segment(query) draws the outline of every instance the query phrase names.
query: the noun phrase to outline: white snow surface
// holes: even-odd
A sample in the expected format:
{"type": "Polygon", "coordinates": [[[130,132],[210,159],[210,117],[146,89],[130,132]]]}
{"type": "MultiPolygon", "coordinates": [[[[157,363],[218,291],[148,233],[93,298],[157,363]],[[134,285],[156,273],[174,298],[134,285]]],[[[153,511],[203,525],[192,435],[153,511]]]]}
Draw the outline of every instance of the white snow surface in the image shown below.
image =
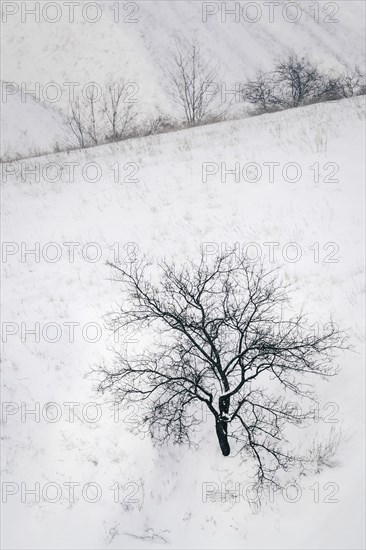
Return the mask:
{"type": "Polygon", "coordinates": [[[6,95],[5,86],[1,88],[0,97],[2,102],[1,117],[1,152],[3,160],[8,160],[26,156],[34,156],[54,150],[57,146],[62,149],[74,142],[69,133],[69,129],[66,123],[66,116],[61,112],[37,101],[31,96],[26,96],[23,100],[20,91],[13,95],[6,95]]]}
{"type": "MultiPolygon", "coordinates": [[[[364,549],[364,301],[364,168],[360,162],[365,146],[365,99],[361,97],[241,120],[228,122],[69,153],[60,153],[2,166],[3,241],[32,249],[39,243],[40,257],[28,254],[25,258],[8,244],[9,253],[2,262],[3,322],[18,323],[18,331],[2,343],[3,367],[2,401],[42,409],[38,421],[17,411],[3,422],[2,482],[16,483],[19,491],[2,506],[4,548],[61,549],[123,548],[364,549]],[[105,402],[101,419],[89,423],[81,407],[101,399],[94,394],[93,377],[85,377],[98,362],[111,359],[112,336],[104,329],[105,315],[114,308],[121,291],[105,261],[114,259],[115,243],[120,243],[122,258],[130,248],[157,258],[197,259],[202,243],[211,243],[211,251],[222,245],[258,243],[269,266],[267,242],[277,242],[274,264],[282,266],[288,280],[296,283],[296,301],[318,320],[327,320],[330,314],[342,327],[351,329],[354,350],[339,353],[341,373],[329,382],[316,382],[321,404],[335,403],[337,424],[318,422],[314,428],[321,439],[332,427],[343,432],[335,466],[296,481],[301,488],[300,498],[264,495],[260,508],[243,499],[222,501],[220,492],[203,502],[204,483],[212,483],[211,489],[249,484],[251,465],[237,456],[221,457],[210,420],[197,450],[173,446],[155,447],[146,435],[133,435],[128,426],[136,419],[134,409],[123,410],[117,422],[105,402]],[[235,182],[230,173],[224,183],[219,172],[202,182],[202,163],[225,163],[228,169],[256,162],[263,174],[256,183],[252,164],[246,181],[235,182]],[[30,490],[37,481],[42,489],[50,482],[63,488],[62,497],[51,504],[52,486],[47,498],[21,500],[21,482],[30,490]],[[21,341],[21,323],[32,329],[38,321],[42,331],[49,322],[61,326],[60,341],[50,343],[56,332],[51,328],[37,341],[31,334],[21,341]],[[82,488],[89,482],[98,483],[103,493],[94,504],[83,499],[82,488]],[[286,261],[283,253],[289,243],[296,243],[301,255],[297,262],[286,261]],[[91,328],[86,341],[81,332],[87,323],[98,323],[103,329],[97,342],[91,343],[95,333],[91,328]],[[301,179],[292,183],[293,172],[284,178],[281,171],[289,162],[301,167],[301,179]],[[55,404],[47,416],[48,402],[56,402],[62,417],[56,422],[46,421],[55,414],[55,404]],[[66,482],[76,482],[74,503],[67,497],[66,482]],[[280,163],[271,183],[265,163],[280,163]],[[70,342],[65,323],[76,323],[74,342],[70,342]],[[112,487],[117,482],[122,486],[119,502],[114,502],[112,487]],[[66,402],[76,402],[74,423],[67,412],[66,402]],[[71,262],[66,243],[75,242],[75,259],[71,262]],[[74,181],[66,174],[71,162],[76,164],[74,181]],[[319,162],[320,180],[314,181],[314,164],[319,162]],[[54,167],[63,167],[62,177],[56,182],[54,167]],[[315,261],[314,243],[319,243],[319,260],[315,261]],[[96,168],[99,172],[99,181],[90,182],[96,168]],[[28,170],[34,169],[40,173],[39,179],[28,170]],[[61,257],[52,263],[57,251],[61,257]]],[[[305,429],[298,434],[298,446],[312,445],[313,432],[305,429]]],[[[179,9],[179,3],[164,3],[167,10],[179,9]]],[[[19,78],[16,66],[8,77],[19,78]]],[[[95,408],[87,413],[93,419],[95,408]]]]}

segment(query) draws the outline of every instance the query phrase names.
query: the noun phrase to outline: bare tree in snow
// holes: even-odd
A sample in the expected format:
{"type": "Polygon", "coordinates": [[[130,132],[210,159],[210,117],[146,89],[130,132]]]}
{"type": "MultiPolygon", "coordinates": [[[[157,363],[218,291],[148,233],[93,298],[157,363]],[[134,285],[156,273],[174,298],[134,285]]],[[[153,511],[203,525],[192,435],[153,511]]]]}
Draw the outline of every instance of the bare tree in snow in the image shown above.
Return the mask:
{"type": "Polygon", "coordinates": [[[340,77],[342,82],[344,93],[344,97],[352,97],[356,95],[361,95],[366,93],[365,74],[363,74],[357,65],[354,69],[347,71],[340,77]]]}
{"type": "Polygon", "coordinates": [[[133,129],[137,117],[136,106],[129,88],[130,83],[120,80],[119,82],[109,83],[103,91],[94,86],[89,86],[83,95],[70,102],[68,118],[68,123],[80,146],[83,147],[94,145],[108,141],[117,141],[127,136],[129,132],[133,129]]]}
{"type": "Polygon", "coordinates": [[[68,123],[80,146],[85,147],[91,145],[97,145],[99,141],[98,130],[98,125],[99,111],[98,102],[99,100],[97,87],[93,85],[88,87],[84,94],[69,103],[68,123]]]}
{"type": "Polygon", "coordinates": [[[302,104],[307,100],[317,95],[321,82],[321,75],[316,65],[306,57],[301,57],[291,54],[277,63],[274,74],[276,83],[279,87],[280,92],[279,96],[284,106],[296,107],[302,104]]]}
{"type": "Polygon", "coordinates": [[[312,99],[318,95],[324,82],[324,79],[315,64],[305,57],[299,57],[291,53],[276,63],[274,70],[266,72],[258,71],[255,78],[244,83],[242,95],[244,100],[256,106],[262,112],[267,112],[282,108],[297,107],[312,99]]]}
{"type": "Polygon", "coordinates": [[[133,325],[152,339],[148,349],[131,357],[119,350],[112,368],[103,364],[99,370],[99,392],[111,391],[117,403],[138,403],[142,422],[147,426],[153,438],[161,443],[171,439],[177,443],[190,442],[196,426],[202,424],[201,407],[205,407],[216,431],[219,448],[224,456],[230,455],[232,447],[253,457],[258,481],[275,483],[280,472],[300,463],[304,459],[289,448],[286,436],[288,425],[299,426],[311,415],[299,408],[296,402],[314,398],[311,379],[331,377],[338,372],[333,365],[333,353],[344,346],[345,338],[332,323],[321,333],[314,333],[303,313],[285,316],[290,304],[290,287],[283,283],[277,271],[266,272],[265,268],[231,252],[207,262],[203,256],[198,264],[190,263],[181,269],[172,263],[159,263],[160,281],[154,284],[149,276],[149,263],[135,264],[128,271],[117,265],[112,265],[122,286],[124,302],[110,318],[110,327],[117,331],[133,325]]]}
{"type": "Polygon", "coordinates": [[[184,114],[185,121],[189,124],[193,125],[201,123],[209,117],[213,118],[222,116],[229,106],[223,107],[218,105],[218,101],[220,93],[219,78],[219,65],[210,54],[204,51],[202,45],[198,39],[194,38],[191,42],[185,39],[177,39],[174,47],[171,53],[171,58],[168,70],[168,76],[170,84],[169,93],[172,98],[181,108],[184,114]]]}
{"type": "Polygon", "coordinates": [[[113,83],[106,86],[103,96],[103,112],[105,121],[106,135],[106,139],[112,141],[119,140],[127,135],[132,129],[137,117],[135,101],[131,99],[131,93],[128,92],[128,84],[123,80],[113,83]]]}
{"type": "Polygon", "coordinates": [[[85,125],[85,117],[81,106],[79,100],[76,100],[69,103],[69,110],[67,120],[69,126],[79,145],[83,148],[87,146],[87,135],[85,125]]]}
{"type": "Polygon", "coordinates": [[[275,93],[274,81],[272,73],[265,73],[262,71],[258,71],[254,79],[246,81],[242,88],[242,96],[243,100],[256,106],[260,114],[261,113],[270,112],[280,108],[282,103],[280,98],[275,93]]]}

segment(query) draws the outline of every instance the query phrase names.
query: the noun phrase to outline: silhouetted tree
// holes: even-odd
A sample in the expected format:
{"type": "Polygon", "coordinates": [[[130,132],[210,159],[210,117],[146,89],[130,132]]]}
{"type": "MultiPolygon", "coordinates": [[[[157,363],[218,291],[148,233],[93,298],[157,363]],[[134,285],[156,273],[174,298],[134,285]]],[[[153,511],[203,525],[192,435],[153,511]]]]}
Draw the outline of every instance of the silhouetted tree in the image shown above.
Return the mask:
{"type": "Polygon", "coordinates": [[[123,305],[111,316],[110,325],[113,330],[120,330],[133,325],[151,337],[151,343],[146,351],[131,357],[120,350],[112,367],[101,366],[99,391],[112,391],[116,402],[139,403],[142,422],[147,425],[154,439],[162,443],[171,438],[176,443],[190,442],[192,431],[197,424],[202,424],[200,406],[204,406],[212,418],[221,452],[225,457],[231,453],[229,437],[256,460],[258,481],[275,482],[277,473],[304,459],[287,448],[284,432],[288,423],[299,427],[309,415],[293,401],[314,398],[313,388],[309,383],[312,377],[328,378],[338,372],[332,361],[335,349],[344,347],[344,337],[333,324],[315,334],[304,315],[286,316],[289,300],[290,287],[282,282],[277,271],[266,271],[263,267],[229,252],[208,262],[203,255],[199,264],[191,263],[180,269],[172,263],[160,263],[160,281],[154,284],[148,274],[149,264],[134,264],[129,271],[113,264],[124,292],[123,305]]]}

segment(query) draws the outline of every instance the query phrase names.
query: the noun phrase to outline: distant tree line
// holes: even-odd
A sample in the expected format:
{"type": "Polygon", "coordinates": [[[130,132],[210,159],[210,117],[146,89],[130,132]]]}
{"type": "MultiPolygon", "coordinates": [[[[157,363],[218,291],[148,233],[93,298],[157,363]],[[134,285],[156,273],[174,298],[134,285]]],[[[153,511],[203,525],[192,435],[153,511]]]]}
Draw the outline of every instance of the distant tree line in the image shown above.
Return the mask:
{"type": "MultiPolygon", "coordinates": [[[[151,135],[187,127],[205,124],[227,119],[234,102],[222,97],[220,67],[211,53],[205,51],[198,38],[192,40],[177,39],[170,52],[166,70],[168,86],[167,92],[179,109],[179,115],[174,118],[159,111],[157,115],[140,118],[138,110],[138,100],[132,100],[129,86],[134,84],[122,79],[118,82],[108,84],[97,98],[97,88],[90,87],[87,95],[69,102],[68,124],[79,146],[86,147],[136,137],[151,135]]],[[[258,70],[254,78],[241,82],[237,94],[244,105],[250,106],[249,115],[266,113],[320,102],[337,100],[365,94],[365,78],[358,67],[339,73],[332,71],[324,72],[308,57],[290,53],[275,63],[273,69],[266,71],[258,70]]]]}
{"type": "Polygon", "coordinates": [[[266,72],[258,71],[254,79],[245,81],[242,90],[243,100],[254,106],[258,112],[262,113],[291,108],[326,101],[338,100],[364,94],[366,89],[364,81],[364,76],[356,66],[353,70],[337,74],[322,72],[317,65],[305,56],[299,57],[290,53],[288,56],[278,61],[273,70],[266,72]]]}

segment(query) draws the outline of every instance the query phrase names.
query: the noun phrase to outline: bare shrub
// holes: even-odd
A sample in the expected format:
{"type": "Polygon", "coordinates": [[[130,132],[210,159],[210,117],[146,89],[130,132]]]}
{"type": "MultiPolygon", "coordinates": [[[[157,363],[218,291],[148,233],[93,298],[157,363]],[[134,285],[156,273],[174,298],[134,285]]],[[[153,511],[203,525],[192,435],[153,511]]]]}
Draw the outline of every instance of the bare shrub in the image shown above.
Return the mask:
{"type": "Polygon", "coordinates": [[[151,115],[145,118],[143,122],[143,135],[153,135],[157,134],[171,131],[177,129],[179,129],[179,125],[170,117],[159,112],[156,116],[151,115]]]}
{"type": "Polygon", "coordinates": [[[339,463],[336,457],[338,449],[340,445],[341,439],[341,432],[336,430],[332,428],[328,437],[328,438],[321,442],[314,442],[313,447],[309,454],[311,462],[315,467],[315,472],[319,473],[326,468],[332,468],[336,467],[339,463]]]}

